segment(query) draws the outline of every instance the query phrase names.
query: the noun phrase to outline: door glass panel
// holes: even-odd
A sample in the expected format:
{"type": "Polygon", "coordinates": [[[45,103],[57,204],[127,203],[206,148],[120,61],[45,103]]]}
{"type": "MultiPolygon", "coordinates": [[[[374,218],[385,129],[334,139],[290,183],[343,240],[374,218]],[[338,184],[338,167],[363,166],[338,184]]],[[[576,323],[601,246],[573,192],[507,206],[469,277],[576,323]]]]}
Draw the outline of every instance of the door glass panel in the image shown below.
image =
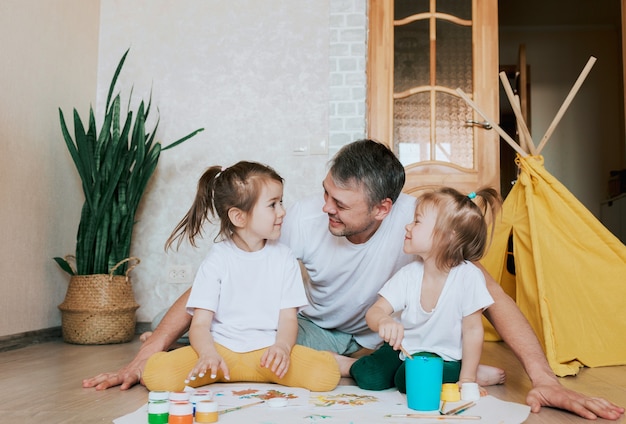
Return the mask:
{"type": "Polygon", "coordinates": [[[394,148],[404,165],[429,161],[448,163],[465,168],[475,167],[473,129],[465,124],[473,115],[472,109],[461,99],[445,90],[455,90],[460,87],[464,92],[471,94],[473,90],[472,36],[471,21],[471,0],[395,0],[396,23],[394,33],[395,44],[394,63],[394,148]],[[455,22],[442,18],[431,20],[427,15],[422,19],[401,25],[396,21],[418,13],[428,13],[431,2],[437,10],[468,22],[455,22]],[[430,39],[432,21],[435,39],[430,39]]]}
{"type": "Polygon", "coordinates": [[[413,87],[428,85],[430,76],[429,69],[430,58],[429,41],[429,26],[427,20],[421,20],[395,28],[394,45],[395,45],[394,56],[394,92],[398,93],[409,89],[413,87]]]}
{"type": "Polygon", "coordinates": [[[434,160],[452,163],[465,168],[472,168],[474,165],[474,147],[472,142],[473,134],[473,130],[471,126],[466,125],[466,121],[472,119],[472,111],[467,105],[463,99],[446,93],[436,93],[436,102],[437,106],[435,119],[436,125],[435,137],[436,141],[435,155],[434,160]]]}
{"type": "Polygon", "coordinates": [[[471,27],[462,26],[446,21],[437,21],[436,43],[437,69],[436,84],[455,89],[460,87],[465,93],[472,93],[472,42],[471,27]]]}
{"type": "Polygon", "coordinates": [[[437,0],[436,7],[438,12],[449,14],[465,20],[472,20],[472,14],[471,1],[463,0],[437,0]]]}
{"type": "Polygon", "coordinates": [[[394,150],[404,166],[414,163],[431,160],[430,124],[431,120],[430,113],[430,93],[419,93],[403,99],[399,99],[394,102],[394,150]]]}
{"type": "Polygon", "coordinates": [[[409,16],[420,13],[425,13],[429,11],[429,6],[430,0],[403,0],[397,1],[394,2],[394,17],[396,20],[403,19],[409,16]]]}

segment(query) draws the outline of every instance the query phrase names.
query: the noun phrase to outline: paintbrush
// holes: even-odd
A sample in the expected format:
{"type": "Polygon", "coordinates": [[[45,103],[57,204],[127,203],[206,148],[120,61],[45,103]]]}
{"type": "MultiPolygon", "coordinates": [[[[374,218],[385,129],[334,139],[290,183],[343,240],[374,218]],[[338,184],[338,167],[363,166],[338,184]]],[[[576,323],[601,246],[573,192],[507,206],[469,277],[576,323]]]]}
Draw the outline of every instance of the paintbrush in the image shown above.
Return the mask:
{"type": "Polygon", "coordinates": [[[472,407],[473,406],[475,406],[475,402],[470,402],[459,406],[458,407],[444,413],[444,415],[457,415],[472,407]]]}
{"type": "Polygon", "coordinates": [[[401,345],[400,348],[401,352],[409,359],[412,360],[413,358],[411,354],[401,345]]]}
{"type": "Polygon", "coordinates": [[[444,415],[422,414],[389,414],[384,417],[413,418],[418,418],[436,420],[479,420],[482,418],[479,416],[453,415],[444,415]]]}
{"type": "Polygon", "coordinates": [[[266,401],[258,401],[260,402],[256,402],[240,406],[218,411],[218,414],[223,414],[235,411],[246,408],[264,403],[266,401]]]}

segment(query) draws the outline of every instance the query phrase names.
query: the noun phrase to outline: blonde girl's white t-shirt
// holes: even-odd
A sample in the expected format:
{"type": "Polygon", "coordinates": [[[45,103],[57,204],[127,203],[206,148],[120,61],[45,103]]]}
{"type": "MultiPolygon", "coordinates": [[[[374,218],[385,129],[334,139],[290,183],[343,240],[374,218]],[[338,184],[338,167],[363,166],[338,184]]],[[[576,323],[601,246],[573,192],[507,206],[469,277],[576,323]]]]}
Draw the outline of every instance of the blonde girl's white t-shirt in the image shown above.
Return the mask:
{"type": "Polygon", "coordinates": [[[451,269],[436,305],[432,311],[425,311],[421,306],[420,300],[424,267],[421,262],[416,261],[404,267],[389,280],[379,292],[391,305],[396,313],[401,311],[400,319],[404,327],[403,347],[411,353],[423,351],[436,353],[448,361],[459,361],[462,357],[462,321],[464,317],[488,307],[494,302],[486,287],[485,279],[481,270],[471,263],[467,262],[451,269]]]}
{"type": "Polygon", "coordinates": [[[187,310],[192,316],[195,307],[215,312],[211,330],[214,341],[236,352],[247,352],[264,348],[274,344],[278,327],[280,309],[291,308],[300,308],[307,305],[300,268],[294,255],[288,247],[276,241],[267,241],[264,248],[255,252],[247,252],[240,249],[229,239],[213,245],[197,272],[187,304],[187,310]]]}
{"type": "Polygon", "coordinates": [[[377,294],[386,281],[403,266],[414,260],[415,256],[407,255],[402,251],[406,225],[413,220],[415,208],[415,198],[402,193],[393,205],[391,213],[383,220],[380,227],[365,244],[353,244],[344,237],[334,236],[328,229],[329,217],[323,210],[324,201],[321,195],[310,197],[300,201],[289,209],[284,221],[280,240],[291,248],[298,259],[302,261],[310,276],[310,283],[306,288],[310,305],[302,309],[301,313],[321,328],[338,330],[354,335],[356,341],[362,346],[373,349],[381,343],[379,336],[368,328],[365,319],[365,313],[377,298],[377,294]]]}

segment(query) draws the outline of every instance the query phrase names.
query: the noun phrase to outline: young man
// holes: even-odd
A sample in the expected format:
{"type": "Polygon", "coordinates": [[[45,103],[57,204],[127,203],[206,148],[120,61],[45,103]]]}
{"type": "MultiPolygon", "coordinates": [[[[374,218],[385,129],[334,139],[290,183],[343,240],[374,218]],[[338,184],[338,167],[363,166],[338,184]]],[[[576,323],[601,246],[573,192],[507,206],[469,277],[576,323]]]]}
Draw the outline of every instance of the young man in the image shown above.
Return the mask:
{"type": "MultiPolygon", "coordinates": [[[[414,199],[400,193],[405,179],[403,167],[392,152],[385,146],[370,140],[361,140],[345,146],[338,152],[324,181],[324,199],[305,199],[289,210],[283,225],[282,241],[289,244],[308,272],[311,280],[305,285],[311,305],[303,310],[299,319],[300,329],[297,343],[346,355],[375,348],[379,337],[368,329],[364,317],[368,308],[375,300],[378,291],[391,275],[411,259],[401,252],[405,226],[414,216],[414,199]]],[[[515,303],[490,276],[486,275],[488,289],[495,302],[484,314],[521,361],[533,384],[526,400],[533,412],[538,412],[543,405],[567,410],[587,419],[603,418],[616,420],[623,415],[624,409],[600,398],[591,398],[563,387],[550,368],[535,334],[515,303]]],[[[189,292],[185,292],[173,305],[153,333],[144,343],[133,361],[116,373],[104,373],[83,381],[83,387],[95,387],[99,390],[118,385],[124,390],[141,381],[141,373],[149,356],[166,349],[188,329],[191,317],[184,310],[189,292]]]]}

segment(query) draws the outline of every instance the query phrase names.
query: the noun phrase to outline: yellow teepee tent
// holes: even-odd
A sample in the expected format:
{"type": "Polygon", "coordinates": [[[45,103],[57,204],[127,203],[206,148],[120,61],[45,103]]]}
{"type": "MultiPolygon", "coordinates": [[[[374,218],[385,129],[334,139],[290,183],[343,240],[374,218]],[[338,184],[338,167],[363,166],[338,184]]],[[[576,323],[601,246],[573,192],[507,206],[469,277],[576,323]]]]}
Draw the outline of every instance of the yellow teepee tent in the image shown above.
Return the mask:
{"type": "MultiPolygon", "coordinates": [[[[536,150],[530,139],[517,104],[505,76],[500,75],[517,117],[520,134],[528,151],[516,148],[519,177],[503,204],[501,216],[497,218],[491,246],[481,262],[517,304],[530,323],[543,346],[549,363],[557,376],[575,375],[582,366],[594,367],[626,364],[626,247],[611,233],[555,178],[545,170],[540,152],[577,89],[576,85],[536,150]],[[512,274],[511,258],[515,266],[512,274]]],[[[590,60],[586,72],[594,63],[590,60]]],[[[577,84],[582,83],[583,73],[577,84]]]]}
{"type": "Polygon", "coordinates": [[[626,364],[626,247],[597,220],[567,189],[545,170],[541,155],[516,159],[521,172],[503,206],[501,219],[497,222],[491,247],[482,262],[485,267],[497,281],[505,280],[509,286],[505,288],[516,301],[542,343],[551,368],[559,376],[576,374],[582,365],[591,367],[626,364]],[[515,265],[515,276],[506,268],[509,255],[509,237],[512,237],[512,253],[515,265]]]}

